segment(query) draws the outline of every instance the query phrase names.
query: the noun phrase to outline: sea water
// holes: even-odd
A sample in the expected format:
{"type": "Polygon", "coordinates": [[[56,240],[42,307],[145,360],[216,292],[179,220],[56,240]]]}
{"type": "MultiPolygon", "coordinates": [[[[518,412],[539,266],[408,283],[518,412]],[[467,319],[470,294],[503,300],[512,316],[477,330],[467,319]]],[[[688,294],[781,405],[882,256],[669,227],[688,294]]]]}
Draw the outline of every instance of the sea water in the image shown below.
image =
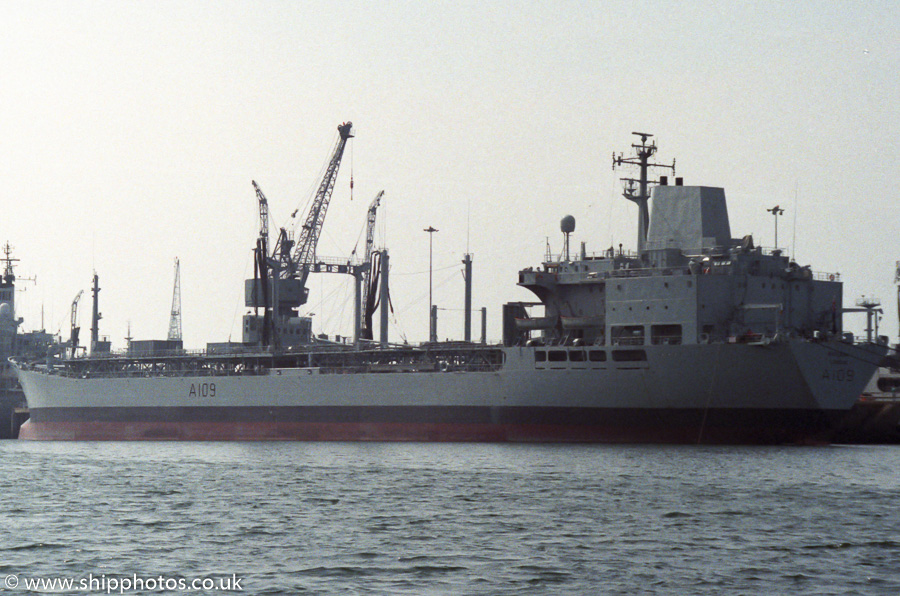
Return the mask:
{"type": "Polygon", "coordinates": [[[245,594],[900,594],[900,446],[738,447],[380,443],[121,443],[0,441],[0,590],[12,593],[245,594]]]}

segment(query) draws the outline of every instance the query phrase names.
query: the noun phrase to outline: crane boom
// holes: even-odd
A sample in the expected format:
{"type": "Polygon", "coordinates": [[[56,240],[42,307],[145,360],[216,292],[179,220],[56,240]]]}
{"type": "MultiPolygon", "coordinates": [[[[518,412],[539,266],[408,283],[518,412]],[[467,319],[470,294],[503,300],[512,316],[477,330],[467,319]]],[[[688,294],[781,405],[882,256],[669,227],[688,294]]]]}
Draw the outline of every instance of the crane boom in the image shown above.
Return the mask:
{"type": "Polygon", "coordinates": [[[382,189],[373,200],[368,209],[367,219],[365,255],[364,263],[370,263],[369,267],[363,274],[361,303],[362,307],[361,334],[363,339],[373,339],[372,320],[372,315],[375,309],[373,299],[371,305],[369,297],[374,297],[375,289],[371,280],[375,279],[377,285],[377,272],[372,261],[376,215],[384,191],[382,189]]]}
{"type": "Polygon", "coordinates": [[[70,333],[71,353],[71,357],[74,358],[77,351],[80,328],[77,324],[77,318],[78,304],[83,294],[83,290],[80,290],[72,302],[71,311],[71,328],[70,333]]]}
{"type": "Polygon", "coordinates": [[[380,205],[380,201],[383,196],[384,192],[382,189],[373,200],[369,207],[367,215],[367,228],[365,254],[364,262],[369,262],[373,251],[374,241],[374,234],[376,218],[376,213],[377,209],[380,205]]]}
{"type": "MultiPolygon", "coordinates": [[[[260,209],[260,230],[255,249],[254,279],[245,280],[245,305],[257,310],[254,315],[245,315],[243,342],[276,347],[309,341],[309,319],[298,317],[297,309],[307,301],[309,291],[305,286],[310,272],[322,270],[316,256],[316,249],[347,140],[353,137],[352,123],[348,121],[337,127],[339,137],[334,147],[323,178],[311,202],[302,227],[290,233],[283,227],[278,230],[274,245],[269,254],[269,218],[268,203],[257,183],[253,183],[260,209]]],[[[327,272],[361,274],[357,264],[348,262],[334,268],[326,265],[327,272]]]]}
{"type": "Polygon", "coordinates": [[[267,200],[261,189],[253,179],[252,184],[255,190],[259,205],[260,221],[260,225],[259,238],[264,238],[268,244],[269,232],[269,212],[267,200]]]}
{"type": "Polygon", "coordinates": [[[310,271],[310,265],[314,263],[316,258],[316,248],[322,228],[347,140],[353,137],[352,130],[352,122],[346,122],[338,126],[339,138],[334,147],[330,161],[300,232],[299,238],[295,241],[291,260],[296,268],[296,274],[304,284],[310,271]]]}

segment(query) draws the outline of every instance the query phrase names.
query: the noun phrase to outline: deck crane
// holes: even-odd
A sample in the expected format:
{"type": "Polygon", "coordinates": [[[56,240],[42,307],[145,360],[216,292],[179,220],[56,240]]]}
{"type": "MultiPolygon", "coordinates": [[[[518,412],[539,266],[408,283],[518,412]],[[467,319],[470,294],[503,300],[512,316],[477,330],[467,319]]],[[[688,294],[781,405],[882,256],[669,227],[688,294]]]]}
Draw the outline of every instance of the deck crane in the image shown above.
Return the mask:
{"type": "Polygon", "coordinates": [[[269,237],[269,212],[267,199],[258,185],[254,180],[251,181],[255,191],[259,206],[260,224],[259,236],[258,240],[267,245],[269,237]]]}
{"type": "MultiPolygon", "coordinates": [[[[316,249],[347,140],[353,137],[352,130],[352,122],[346,122],[338,126],[339,138],[333,150],[331,159],[319,187],[303,225],[300,230],[299,238],[294,239],[291,260],[293,267],[290,273],[298,279],[304,287],[312,266],[316,261],[316,249]]],[[[306,293],[304,290],[304,303],[306,293]]],[[[283,277],[287,272],[282,272],[283,277]]]]}
{"type": "Polygon", "coordinates": [[[263,317],[261,333],[261,342],[263,346],[268,346],[271,340],[272,322],[272,314],[271,310],[272,302],[270,294],[271,286],[267,283],[259,283],[259,280],[268,280],[271,264],[268,250],[269,236],[269,213],[267,199],[254,179],[252,183],[258,201],[260,226],[259,233],[254,251],[254,291],[260,293],[262,296],[253,296],[252,300],[258,313],[259,308],[263,307],[263,317]]]}
{"type": "Polygon", "coordinates": [[[83,294],[83,290],[79,290],[71,305],[71,322],[70,333],[71,353],[71,357],[75,358],[77,347],[78,349],[78,343],[80,328],[77,324],[77,314],[79,301],[83,294]]]}
{"type": "Polygon", "coordinates": [[[362,315],[360,337],[365,340],[373,340],[373,327],[372,316],[377,306],[376,301],[379,269],[373,259],[374,237],[377,208],[385,191],[381,190],[373,200],[369,207],[367,215],[366,242],[364,263],[368,263],[369,267],[363,272],[361,305],[362,303],[362,315]]]}
{"type": "Polygon", "coordinates": [[[254,184],[260,209],[260,235],[257,241],[255,264],[255,278],[245,282],[245,306],[264,309],[264,319],[245,320],[245,342],[260,343],[264,346],[278,345],[282,327],[293,337],[284,341],[293,341],[303,334],[302,329],[290,327],[297,318],[296,309],[307,302],[308,294],[306,283],[310,272],[331,272],[359,274],[359,267],[351,262],[335,265],[317,261],[316,250],[347,141],[353,137],[352,123],[348,121],[337,127],[339,135],[323,177],[302,226],[291,234],[281,227],[274,249],[268,254],[268,204],[258,185],[254,184]]]}

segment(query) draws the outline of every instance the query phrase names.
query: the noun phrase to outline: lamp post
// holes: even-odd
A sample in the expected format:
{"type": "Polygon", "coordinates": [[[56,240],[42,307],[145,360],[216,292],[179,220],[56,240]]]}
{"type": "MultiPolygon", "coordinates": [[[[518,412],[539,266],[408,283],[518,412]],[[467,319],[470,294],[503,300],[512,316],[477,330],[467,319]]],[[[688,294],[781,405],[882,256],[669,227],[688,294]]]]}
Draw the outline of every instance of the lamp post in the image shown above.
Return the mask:
{"type": "Polygon", "coordinates": [[[429,233],[429,308],[428,312],[429,322],[429,342],[436,342],[436,332],[434,323],[433,308],[432,282],[433,264],[433,233],[440,231],[432,226],[430,226],[422,231],[429,233]]]}

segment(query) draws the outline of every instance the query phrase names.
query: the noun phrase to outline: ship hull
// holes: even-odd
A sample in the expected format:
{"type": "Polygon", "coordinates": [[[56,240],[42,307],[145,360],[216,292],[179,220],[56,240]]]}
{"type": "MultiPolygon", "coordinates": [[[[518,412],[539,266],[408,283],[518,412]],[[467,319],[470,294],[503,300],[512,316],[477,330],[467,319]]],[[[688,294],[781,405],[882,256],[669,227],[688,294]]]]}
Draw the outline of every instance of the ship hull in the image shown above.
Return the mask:
{"type": "Polygon", "coordinates": [[[75,378],[31,370],[18,371],[30,403],[31,419],[21,429],[20,438],[38,440],[242,440],[435,441],[761,444],[827,442],[832,428],[847,414],[877,364],[879,350],[838,343],[796,341],[767,346],[738,345],[648,346],[639,350],[606,350],[609,356],[604,362],[538,360],[535,348],[505,348],[503,367],[491,372],[417,372],[328,374],[315,368],[280,370],[257,376],[96,378],[75,378]]]}

